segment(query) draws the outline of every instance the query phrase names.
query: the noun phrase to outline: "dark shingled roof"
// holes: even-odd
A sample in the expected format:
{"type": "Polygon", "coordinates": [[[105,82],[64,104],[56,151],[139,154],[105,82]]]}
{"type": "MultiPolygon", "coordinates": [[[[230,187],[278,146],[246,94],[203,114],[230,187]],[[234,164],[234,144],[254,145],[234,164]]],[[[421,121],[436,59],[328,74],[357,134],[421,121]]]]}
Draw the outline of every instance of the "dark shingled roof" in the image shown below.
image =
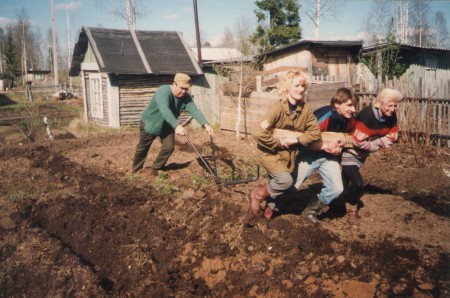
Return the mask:
{"type": "Polygon", "coordinates": [[[181,32],[171,31],[144,31],[122,30],[99,28],[83,27],[80,33],[79,39],[74,49],[72,62],[70,70],[70,75],[75,76],[79,74],[84,57],[88,48],[88,44],[90,44],[98,63],[99,68],[101,72],[105,72],[119,74],[163,74],[170,75],[180,72],[193,75],[202,73],[201,69],[183,38],[181,32]]]}

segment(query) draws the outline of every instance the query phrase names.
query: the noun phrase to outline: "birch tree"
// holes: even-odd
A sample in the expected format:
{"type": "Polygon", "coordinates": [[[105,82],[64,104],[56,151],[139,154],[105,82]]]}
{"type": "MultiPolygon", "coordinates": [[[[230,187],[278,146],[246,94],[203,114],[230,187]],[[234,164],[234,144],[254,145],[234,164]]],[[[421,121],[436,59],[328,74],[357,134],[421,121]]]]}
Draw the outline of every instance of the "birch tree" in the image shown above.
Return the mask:
{"type": "Polygon", "coordinates": [[[255,62],[248,62],[244,61],[245,55],[256,53],[256,48],[248,41],[251,34],[248,20],[243,17],[237,20],[235,24],[235,29],[233,33],[228,28],[225,33],[222,44],[239,50],[244,56],[237,59],[231,59],[230,62],[225,62],[214,65],[214,68],[217,73],[229,80],[230,81],[222,85],[225,91],[236,103],[236,116],[237,116],[235,125],[236,139],[240,141],[240,128],[243,120],[245,120],[245,104],[244,95],[255,85],[255,62]]]}
{"type": "Polygon", "coordinates": [[[23,8],[17,12],[17,29],[20,30],[20,34],[17,36],[20,36],[21,58],[21,68],[22,72],[21,72],[23,76],[22,79],[23,84],[25,84],[27,76],[28,71],[27,54],[27,47],[28,33],[30,25],[30,23],[28,15],[25,9],[26,8],[23,8]]]}
{"type": "Polygon", "coordinates": [[[330,17],[337,18],[339,14],[345,7],[347,0],[308,0],[304,1],[305,13],[313,23],[315,28],[315,39],[319,41],[320,35],[320,26],[321,20],[324,20],[330,17]]]}

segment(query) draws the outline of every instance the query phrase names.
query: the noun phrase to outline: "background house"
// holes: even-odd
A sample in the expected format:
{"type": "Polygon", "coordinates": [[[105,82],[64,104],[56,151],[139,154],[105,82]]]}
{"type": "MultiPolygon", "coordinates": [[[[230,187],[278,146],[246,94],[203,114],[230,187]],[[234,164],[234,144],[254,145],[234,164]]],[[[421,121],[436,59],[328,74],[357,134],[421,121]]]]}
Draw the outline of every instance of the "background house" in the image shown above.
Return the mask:
{"type": "Polygon", "coordinates": [[[359,60],[359,54],[362,48],[363,41],[317,41],[303,40],[294,44],[267,52],[264,56],[264,70],[268,71],[282,67],[299,67],[304,68],[314,81],[335,81],[344,82],[348,85],[353,84],[356,74],[356,66],[359,60]]]}
{"type": "MultiPolygon", "coordinates": [[[[419,98],[435,98],[446,99],[450,98],[450,49],[446,49],[408,45],[399,45],[399,55],[402,59],[401,62],[406,65],[406,70],[400,77],[391,79],[387,78],[377,77],[361,62],[358,66],[358,82],[360,82],[362,92],[375,93],[384,86],[390,86],[399,89],[405,96],[419,98]]],[[[363,48],[362,53],[363,58],[374,55],[383,50],[388,45],[378,45],[363,48]]]]}
{"type": "Polygon", "coordinates": [[[80,33],[78,41],[75,45],[70,73],[71,76],[81,76],[85,120],[91,121],[111,127],[118,127],[126,125],[138,125],[141,115],[157,88],[163,84],[172,84],[174,75],[178,72],[183,72],[194,77],[202,74],[202,70],[193,56],[191,51],[180,32],[170,31],[138,31],[83,27],[80,33]]]}

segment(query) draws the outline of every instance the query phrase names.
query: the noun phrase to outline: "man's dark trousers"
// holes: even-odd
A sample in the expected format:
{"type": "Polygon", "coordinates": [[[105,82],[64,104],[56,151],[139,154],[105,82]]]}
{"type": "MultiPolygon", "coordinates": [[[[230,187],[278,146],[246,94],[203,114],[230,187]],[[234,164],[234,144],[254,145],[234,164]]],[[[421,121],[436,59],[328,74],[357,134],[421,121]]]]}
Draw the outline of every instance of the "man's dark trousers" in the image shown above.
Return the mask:
{"type": "Polygon", "coordinates": [[[172,153],[174,149],[174,141],[175,137],[173,133],[163,136],[156,136],[148,134],[144,129],[144,124],[141,120],[140,127],[140,135],[139,142],[136,148],[136,152],[134,157],[132,170],[134,174],[141,169],[142,169],[149,150],[154,140],[158,137],[161,139],[161,148],[159,154],[151,167],[155,170],[162,169],[168,160],[172,153]]]}

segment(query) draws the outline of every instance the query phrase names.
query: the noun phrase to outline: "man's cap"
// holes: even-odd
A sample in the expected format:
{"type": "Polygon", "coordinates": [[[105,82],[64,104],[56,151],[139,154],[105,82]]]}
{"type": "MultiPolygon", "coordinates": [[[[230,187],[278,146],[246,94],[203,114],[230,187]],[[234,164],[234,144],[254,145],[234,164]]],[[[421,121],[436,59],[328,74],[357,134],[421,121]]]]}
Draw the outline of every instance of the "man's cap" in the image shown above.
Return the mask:
{"type": "Polygon", "coordinates": [[[177,85],[183,88],[190,88],[191,86],[191,79],[187,74],[181,73],[177,73],[175,76],[174,81],[177,85]]]}

